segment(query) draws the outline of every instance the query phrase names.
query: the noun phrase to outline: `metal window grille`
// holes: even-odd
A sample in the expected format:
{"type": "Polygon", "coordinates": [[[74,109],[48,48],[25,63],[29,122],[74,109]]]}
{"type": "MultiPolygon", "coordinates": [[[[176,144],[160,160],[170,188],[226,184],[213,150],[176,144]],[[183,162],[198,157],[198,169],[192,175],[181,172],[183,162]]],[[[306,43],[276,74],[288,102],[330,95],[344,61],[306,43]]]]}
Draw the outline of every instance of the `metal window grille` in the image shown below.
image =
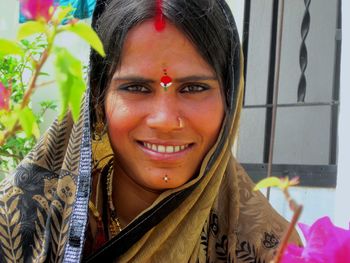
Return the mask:
{"type": "MultiPolygon", "coordinates": [[[[335,41],[334,45],[332,66],[333,72],[329,72],[333,75],[332,83],[329,87],[331,95],[330,99],[324,100],[312,101],[308,100],[308,79],[306,75],[308,70],[308,51],[316,47],[308,45],[308,37],[313,18],[312,14],[322,9],[313,8],[312,0],[297,1],[287,0],[289,4],[286,8],[290,7],[298,2],[302,2],[304,8],[300,23],[299,35],[300,45],[298,57],[299,67],[299,79],[294,91],[295,95],[295,101],[282,102],[278,101],[277,106],[277,110],[292,111],[297,108],[301,108],[305,111],[321,111],[324,107],[329,108],[329,121],[328,160],[318,164],[310,163],[296,163],[292,160],[282,163],[277,163],[272,165],[272,175],[279,176],[299,176],[301,181],[301,186],[316,187],[336,187],[337,161],[337,139],[339,92],[341,41],[341,0],[337,0],[331,1],[334,6],[335,25],[334,32],[335,41]]],[[[278,27],[279,9],[280,0],[274,0],[268,1],[264,0],[265,5],[269,2],[272,11],[271,13],[270,34],[265,37],[270,38],[268,70],[266,70],[267,78],[266,98],[265,103],[249,103],[248,100],[249,93],[252,94],[251,87],[247,82],[243,110],[245,116],[251,114],[250,110],[257,109],[264,110],[264,129],[260,132],[263,132],[263,148],[261,152],[261,162],[244,162],[244,159],[240,160],[247,171],[254,181],[258,181],[267,176],[269,155],[272,137],[271,135],[273,99],[275,75],[275,69],[278,65],[275,62],[278,27]]],[[[246,0],[245,4],[243,34],[243,52],[245,56],[245,65],[249,64],[253,55],[249,51],[249,42],[257,30],[252,31],[250,25],[254,19],[259,19],[257,12],[252,12],[253,5],[257,5],[257,1],[246,0]]],[[[255,74],[255,72],[250,72],[248,66],[246,66],[244,74],[246,79],[251,74],[255,74]]],[[[286,25],[282,30],[284,35],[289,34],[288,29],[286,25]]],[[[323,38],[332,38],[332,35],[324,35],[323,38]]],[[[242,151],[244,151],[244,142],[242,142],[242,151]]],[[[295,11],[300,11],[300,3],[299,4],[299,9],[295,8],[295,11]]],[[[307,125],[303,129],[308,129],[307,125]]],[[[286,152],[291,149],[285,149],[286,152]]],[[[299,133],[297,136],[302,137],[299,133]]],[[[310,127],[313,123],[309,123],[310,127]]]]}

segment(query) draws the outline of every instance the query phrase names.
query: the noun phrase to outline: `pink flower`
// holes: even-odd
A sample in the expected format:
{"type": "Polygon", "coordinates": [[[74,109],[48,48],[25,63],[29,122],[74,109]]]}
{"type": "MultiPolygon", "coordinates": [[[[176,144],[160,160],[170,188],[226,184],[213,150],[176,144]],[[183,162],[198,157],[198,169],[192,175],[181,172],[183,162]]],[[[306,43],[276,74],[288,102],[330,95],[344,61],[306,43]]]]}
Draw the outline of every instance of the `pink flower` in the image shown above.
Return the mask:
{"type": "Polygon", "coordinates": [[[43,18],[46,22],[50,20],[52,13],[50,13],[50,9],[53,5],[54,4],[54,0],[20,0],[21,7],[21,11],[26,18],[32,20],[37,20],[43,18]]]}
{"type": "Polygon", "coordinates": [[[284,253],[281,263],[339,263],[350,262],[350,230],[346,230],[333,225],[329,217],[324,217],[319,219],[310,227],[304,224],[299,224],[300,227],[306,240],[306,245],[303,249],[294,245],[288,245],[288,246],[284,253]]]}
{"type": "Polygon", "coordinates": [[[9,109],[9,104],[11,92],[11,90],[6,88],[0,81],[0,110],[4,110],[3,109],[8,111],[9,109]]]}

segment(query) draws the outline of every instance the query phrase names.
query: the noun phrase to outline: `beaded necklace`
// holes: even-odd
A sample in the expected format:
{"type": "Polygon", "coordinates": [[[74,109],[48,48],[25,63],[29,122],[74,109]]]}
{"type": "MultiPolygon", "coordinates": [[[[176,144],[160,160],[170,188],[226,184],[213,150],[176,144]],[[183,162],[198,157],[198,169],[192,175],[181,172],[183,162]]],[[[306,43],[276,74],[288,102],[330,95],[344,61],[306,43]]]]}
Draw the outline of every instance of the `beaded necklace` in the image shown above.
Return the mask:
{"type": "Polygon", "coordinates": [[[118,233],[122,231],[121,225],[118,217],[117,216],[116,210],[114,206],[112,195],[113,177],[113,161],[111,165],[109,168],[107,176],[107,193],[109,208],[110,219],[109,228],[112,237],[116,236],[118,233]]]}
{"type": "MultiPolygon", "coordinates": [[[[107,212],[109,216],[108,223],[108,227],[110,234],[112,238],[122,231],[122,229],[119,218],[117,216],[116,210],[114,205],[112,196],[113,174],[113,162],[111,162],[108,171],[106,181],[107,198],[108,204],[108,210],[107,212]]],[[[99,190],[100,188],[99,186],[100,178],[98,178],[98,184],[96,190],[96,197],[95,204],[89,199],[89,207],[96,221],[97,229],[94,243],[95,243],[94,247],[97,248],[101,247],[107,240],[106,239],[101,213],[99,212],[97,207],[98,205],[99,190]]]]}

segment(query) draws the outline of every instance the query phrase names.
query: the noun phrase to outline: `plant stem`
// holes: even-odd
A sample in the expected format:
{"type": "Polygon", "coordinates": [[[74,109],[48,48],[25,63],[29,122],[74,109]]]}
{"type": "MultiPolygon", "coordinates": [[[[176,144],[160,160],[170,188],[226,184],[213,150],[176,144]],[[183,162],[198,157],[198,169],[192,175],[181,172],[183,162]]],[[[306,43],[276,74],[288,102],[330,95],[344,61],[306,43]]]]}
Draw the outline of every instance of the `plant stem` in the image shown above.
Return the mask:
{"type": "Polygon", "coordinates": [[[4,132],[2,140],[0,140],[0,146],[2,146],[6,141],[9,137],[13,136],[13,134],[20,130],[21,126],[19,125],[19,121],[17,120],[15,124],[11,130],[5,130],[5,134],[4,132]]]}
{"type": "Polygon", "coordinates": [[[293,216],[291,222],[290,222],[287,230],[279,246],[276,254],[272,262],[275,263],[279,263],[282,257],[284,250],[285,250],[288,243],[289,239],[295,228],[297,222],[301,214],[303,206],[296,203],[294,199],[291,198],[289,193],[287,189],[286,188],[283,192],[289,204],[290,208],[293,212],[293,216]]]}
{"type": "Polygon", "coordinates": [[[0,149],[0,156],[8,157],[16,159],[17,161],[21,161],[22,158],[20,158],[22,157],[14,154],[11,154],[7,152],[0,149]]]}
{"type": "Polygon", "coordinates": [[[51,80],[53,81],[49,81],[43,82],[41,83],[36,85],[36,88],[42,87],[48,85],[56,83],[55,82],[55,80],[51,80]]]}
{"type": "Polygon", "coordinates": [[[50,47],[47,48],[43,53],[40,59],[36,65],[36,67],[33,75],[29,83],[29,86],[24,96],[23,100],[21,104],[21,109],[25,108],[28,105],[30,98],[32,95],[34,91],[36,86],[35,84],[39,75],[39,73],[42,67],[46,61],[49,55],[49,49],[50,47]]]}

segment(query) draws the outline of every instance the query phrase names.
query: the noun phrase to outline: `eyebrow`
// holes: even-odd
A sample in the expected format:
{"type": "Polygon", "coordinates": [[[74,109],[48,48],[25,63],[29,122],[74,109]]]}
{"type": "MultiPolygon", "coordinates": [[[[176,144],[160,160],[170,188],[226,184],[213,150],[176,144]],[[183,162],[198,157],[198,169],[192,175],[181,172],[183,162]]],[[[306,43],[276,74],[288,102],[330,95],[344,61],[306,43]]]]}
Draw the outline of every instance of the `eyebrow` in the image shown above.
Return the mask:
{"type": "MultiPolygon", "coordinates": [[[[216,76],[212,75],[192,75],[188,76],[179,78],[174,78],[173,81],[176,82],[182,83],[185,82],[204,81],[217,81],[218,79],[216,76]]],[[[122,77],[116,76],[115,76],[111,79],[114,81],[128,81],[135,82],[150,83],[154,83],[159,82],[152,79],[146,78],[138,76],[132,75],[128,75],[124,76],[120,76],[122,77]]]]}
{"type": "Polygon", "coordinates": [[[184,82],[201,81],[214,81],[218,80],[216,76],[210,75],[192,75],[188,76],[180,78],[175,78],[174,81],[176,82],[180,82],[180,83],[184,82]]]}

